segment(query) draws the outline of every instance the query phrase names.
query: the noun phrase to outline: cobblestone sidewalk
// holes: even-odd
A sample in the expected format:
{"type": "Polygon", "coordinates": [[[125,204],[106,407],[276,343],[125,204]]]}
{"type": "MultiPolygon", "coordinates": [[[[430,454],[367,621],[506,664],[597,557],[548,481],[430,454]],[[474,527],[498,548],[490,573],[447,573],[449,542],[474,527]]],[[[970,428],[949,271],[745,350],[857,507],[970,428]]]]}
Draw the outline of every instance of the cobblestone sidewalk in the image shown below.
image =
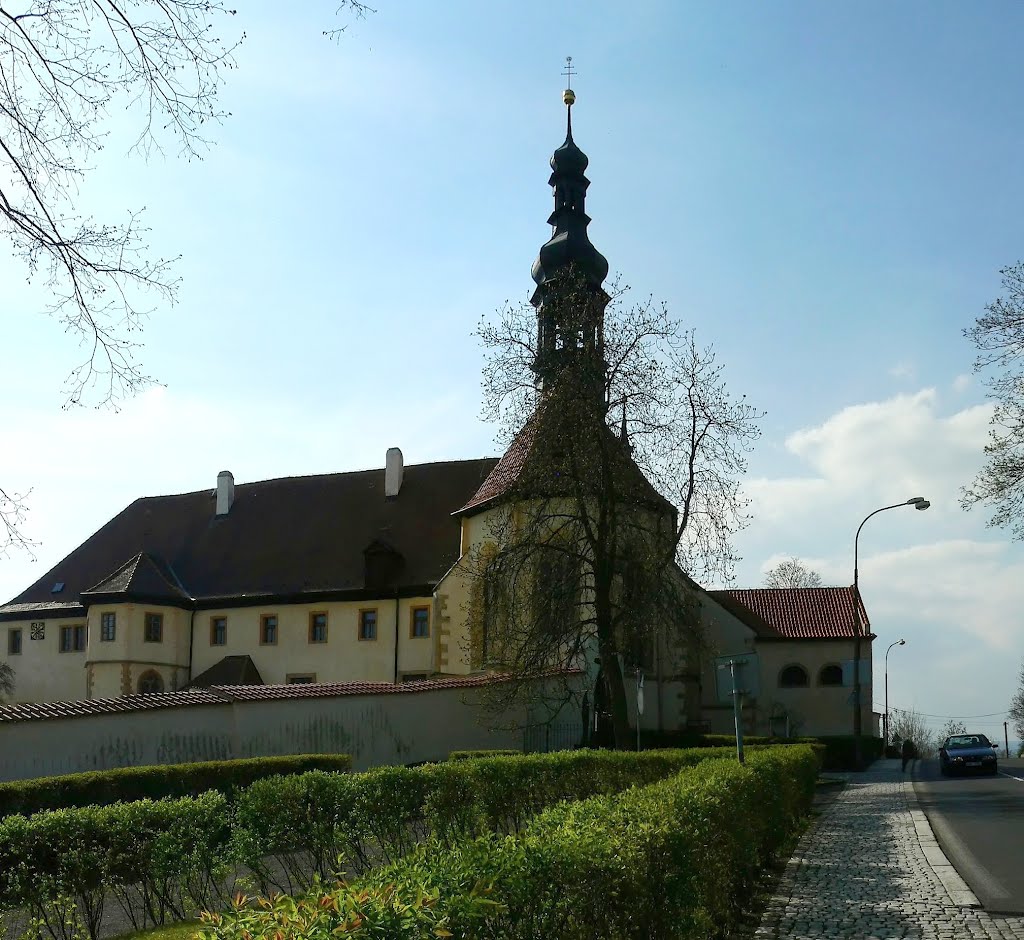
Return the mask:
{"type": "Polygon", "coordinates": [[[859,940],[993,938],[997,940],[1024,940],[1024,917],[993,915],[959,905],[973,899],[950,867],[936,845],[924,815],[916,810],[909,774],[902,776],[899,761],[878,761],[868,772],[850,776],[846,787],[825,809],[815,825],[805,834],[782,876],[753,936],[761,940],[819,940],[846,938],[859,940]]]}

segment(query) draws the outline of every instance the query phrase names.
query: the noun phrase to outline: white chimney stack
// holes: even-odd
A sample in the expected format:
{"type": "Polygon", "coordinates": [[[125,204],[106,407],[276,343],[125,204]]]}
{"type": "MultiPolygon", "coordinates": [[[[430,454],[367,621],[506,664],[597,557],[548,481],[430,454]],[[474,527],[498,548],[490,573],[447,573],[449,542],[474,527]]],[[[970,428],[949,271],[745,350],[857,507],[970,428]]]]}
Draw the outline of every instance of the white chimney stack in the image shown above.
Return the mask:
{"type": "Polygon", "coordinates": [[[386,453],[385,478],[385,498],[397,497],[402,486],[404,471],[404,465],[402,451],[397,447],[390,447],[386,453]]]}
{"type": "Polygon", "coordinates": [[[221,471],[217,477],[216,500],[216,516],[228,515],[234,499],[234,480],[231,471],[221,471]]]}

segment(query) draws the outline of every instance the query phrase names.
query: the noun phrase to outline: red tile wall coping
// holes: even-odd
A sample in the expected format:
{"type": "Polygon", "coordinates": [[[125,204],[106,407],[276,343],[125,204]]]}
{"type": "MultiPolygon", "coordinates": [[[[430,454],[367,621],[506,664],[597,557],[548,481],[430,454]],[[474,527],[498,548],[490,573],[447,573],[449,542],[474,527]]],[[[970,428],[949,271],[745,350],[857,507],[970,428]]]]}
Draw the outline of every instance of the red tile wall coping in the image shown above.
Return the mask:
{"type": "MultiPolygon", "coordinates": [[[[178,692],[130,695],[119,698],[45,703],[32,703],[0,706],[0,722],[86,717],[100,714],[121,713],[171,707],[186,707],[252,701],[270,701],[290,699],[335,697],[348,695],[417,694],[434,691],[478,687],[510,680],[509,676],[502,674],[489,674],[480,676],[455,677],[402,683],[366,682],[290,684],[255,686],[213,686],[209,688],[178,692]]],[[[549,675],[575,675],[582,671],[577,669],[557,670],[549,675]]]]}

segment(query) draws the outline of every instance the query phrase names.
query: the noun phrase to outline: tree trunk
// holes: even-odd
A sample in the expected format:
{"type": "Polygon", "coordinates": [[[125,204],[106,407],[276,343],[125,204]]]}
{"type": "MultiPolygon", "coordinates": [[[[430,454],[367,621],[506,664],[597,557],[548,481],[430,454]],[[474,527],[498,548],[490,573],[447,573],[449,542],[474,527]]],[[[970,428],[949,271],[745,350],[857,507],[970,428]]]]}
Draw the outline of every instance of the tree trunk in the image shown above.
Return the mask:
{"type": "Polygon", "coordinates": [[[615,749],[625,750],[634,747],[634,738],[630,729],[623,675],[614,643],[607,642],[602,640],[599,644],[602,669],[607,688],[610,709],[612,718],[615,749]]]}

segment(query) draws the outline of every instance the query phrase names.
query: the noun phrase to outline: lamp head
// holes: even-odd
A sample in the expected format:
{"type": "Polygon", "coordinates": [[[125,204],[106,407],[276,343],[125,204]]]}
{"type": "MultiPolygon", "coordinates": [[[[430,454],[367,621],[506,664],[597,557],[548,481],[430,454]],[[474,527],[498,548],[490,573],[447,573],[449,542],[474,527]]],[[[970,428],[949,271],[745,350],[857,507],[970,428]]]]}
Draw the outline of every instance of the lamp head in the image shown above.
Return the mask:
{"type": "Polygon", "coordinates": [[[907,505],[913,505],[918,510],[927,510],[930,506],[930,502],[923,497],[914,497],[907,500],[907,505]]]}
{"type": "Polygon", "coordinates": [[[905,639],[901,639],[898,641],[898,645],[905,645],[906,642],[905,639]]]}

